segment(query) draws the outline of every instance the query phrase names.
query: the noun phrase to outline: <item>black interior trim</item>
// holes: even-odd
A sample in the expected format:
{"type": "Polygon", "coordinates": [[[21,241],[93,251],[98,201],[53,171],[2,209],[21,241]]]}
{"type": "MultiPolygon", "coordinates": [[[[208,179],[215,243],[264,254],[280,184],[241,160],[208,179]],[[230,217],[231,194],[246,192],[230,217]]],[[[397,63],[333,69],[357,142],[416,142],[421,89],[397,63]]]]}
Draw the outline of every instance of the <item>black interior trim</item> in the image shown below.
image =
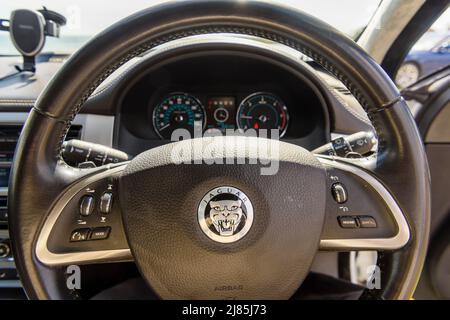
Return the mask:
{"type": "Polygon", "coordinates": [[[416,120],[418,125],[419,130],[424,140],[425,140],[429,129],[436,117],[442,110],[446,105],[446,104],[450,99],[450,90],[444,88],[444,90],[434,95],[422,108],[423,112],[421,112],[416,116],[416,120]]]}

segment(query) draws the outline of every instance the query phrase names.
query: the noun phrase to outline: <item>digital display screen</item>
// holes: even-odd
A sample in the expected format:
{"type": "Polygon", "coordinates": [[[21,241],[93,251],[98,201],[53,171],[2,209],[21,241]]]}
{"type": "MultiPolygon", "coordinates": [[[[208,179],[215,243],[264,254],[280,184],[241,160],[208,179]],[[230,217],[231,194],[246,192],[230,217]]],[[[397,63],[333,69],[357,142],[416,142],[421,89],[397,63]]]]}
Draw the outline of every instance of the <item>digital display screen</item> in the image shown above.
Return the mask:
{"type": "Polygon", "coordinates": [[[206,129],[218,129],[223,132],[227,129],[235,129],[236,125],[236,121],[235,117],[236,113],[236,101],[235,97],[212,97],[207,100],[206,109],[207,120],[207,124],[206,129]]]}

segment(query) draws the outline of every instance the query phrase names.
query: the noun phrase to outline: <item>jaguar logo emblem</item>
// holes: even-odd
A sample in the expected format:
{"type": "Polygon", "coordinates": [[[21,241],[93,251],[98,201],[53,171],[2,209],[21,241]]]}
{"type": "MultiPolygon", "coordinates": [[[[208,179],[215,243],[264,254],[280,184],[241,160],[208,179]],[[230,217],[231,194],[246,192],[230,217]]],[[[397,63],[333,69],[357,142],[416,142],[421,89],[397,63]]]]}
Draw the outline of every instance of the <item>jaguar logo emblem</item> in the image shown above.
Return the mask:
{"type": "Polygon", "coordinates": [[[203,232],[212,240],[223,243],[231,243],[239,240],[247,234],[253,222],[253,208],[249,199],[245,193],[235,187],[223,186],[209,191],[202,199],[198,208],[198,216],[199,224],[203,232]]]}
{"type": "Polygon", "coordinates": [[[221,236],[229,236],[233,235],[237,227],[240,223],[243,215],[243,212],[241,208],[242,200],[222,200],[220,201],[210,201],[209,205],[211,207],[210,211],[209,216],[212,221],[215,228],[221,236]]]}

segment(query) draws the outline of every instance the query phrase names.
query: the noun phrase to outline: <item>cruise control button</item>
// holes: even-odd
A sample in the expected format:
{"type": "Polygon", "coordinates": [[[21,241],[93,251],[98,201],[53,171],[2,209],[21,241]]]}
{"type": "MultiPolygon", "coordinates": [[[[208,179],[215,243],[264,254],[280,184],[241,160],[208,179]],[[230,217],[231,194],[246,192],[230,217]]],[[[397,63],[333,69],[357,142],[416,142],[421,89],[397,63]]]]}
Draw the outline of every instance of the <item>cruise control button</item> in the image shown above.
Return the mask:
{"type": "Polygon", "coordinates": [[[108,192],[106,192],[101,196],[99,209],[101,213],[106,214],[110,213],[112,205],[112,202],[113,198],[112,193],[108,192]]]}
{"type": "Polygon", "coordinates": [[[90,229],[86,228],[82,228],[84,229],[78,229],[73,231],[70,238],[70,242],[75,242],[84,241],[88,240],[90,229]]]}
{"type": "Polygon", "coordinates": [[[331,187],[332,194],[334,199],[337,203],[341,204],[346,202],[348,198],[347,192],[343,184],[342,184],[338,182],[336,183],[334,183],[331,187]]]}
{"type": "Polygon", "coordinates": [[[376,228],[377,226],[376,220],[373,217],[369,216],[361,216],[359,217],[358,218],[360,227],[363,228],[376,228]]]}
{"type": "Polygon", "coordinates": [[[93,240],[107,239],[109,236],[109,235],[111,228],[109,227],[97,227],[99,228],[94,228],[91,234],[90,239],[93,240]]]}
{"type": "Polygon", "coordinates": [[[349,216],[340,216],[342,217],[338,217],[338,219],[339,223],[342,228],[358,228],[358,224],[357,223],[356,218],[349,216]]]}
{"type": "Polygon", "coordinates": [[[87,195],[85,196],[83,196],[80,202],[79,212],[81,216],[88,216],[92,214],[94,208],[95,202],[95,200],[93,196],[87,195]]]}

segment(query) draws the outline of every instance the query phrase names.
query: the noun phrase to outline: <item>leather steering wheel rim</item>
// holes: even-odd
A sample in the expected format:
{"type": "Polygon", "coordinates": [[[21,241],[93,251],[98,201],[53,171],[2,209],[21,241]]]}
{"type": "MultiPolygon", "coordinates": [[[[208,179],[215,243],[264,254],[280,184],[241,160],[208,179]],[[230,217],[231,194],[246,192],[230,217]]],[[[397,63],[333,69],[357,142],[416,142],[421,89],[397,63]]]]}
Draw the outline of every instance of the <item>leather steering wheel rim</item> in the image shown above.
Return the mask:
{"type": "Polygon", "coordinates": [[[55,270],[40,263],[35,254],[36,240],[44,220],[60,192],[79,177],[79,171],[64,164],[60,156],[61,145],[72,120],[98,85],[122,64],[158,45],[177,39],[198,34],[227,33],[250,35],[272,40],[293,48],[308,55],[341,80],[364,107],[378,135],[379,147],[375,174],[385,185],[398,202],[409,224],[411,236],[409,243],[400,250],[380,253],[379,262],[382,274],[382,289],[367,291],[362,297],[389,299],[407,299],[411,297],[420,275],[427,249],[430,209],[430,196],[429,175],[426,158],[421,139],[409,110],[395,86],[381,68],[361,49],[352,41],[328,25],[304,13],[265,2],[215,1],[195,1],[164,4],[144,10],[118,22],[94,38],[68,60],[45,88],[31,112],[22,132],[15,156],[9,193],[9,223],[16,265],[28,297],[33,299],[64,298],[71,297],[64,287],[65,283],[58,283],[55,270]]]}

